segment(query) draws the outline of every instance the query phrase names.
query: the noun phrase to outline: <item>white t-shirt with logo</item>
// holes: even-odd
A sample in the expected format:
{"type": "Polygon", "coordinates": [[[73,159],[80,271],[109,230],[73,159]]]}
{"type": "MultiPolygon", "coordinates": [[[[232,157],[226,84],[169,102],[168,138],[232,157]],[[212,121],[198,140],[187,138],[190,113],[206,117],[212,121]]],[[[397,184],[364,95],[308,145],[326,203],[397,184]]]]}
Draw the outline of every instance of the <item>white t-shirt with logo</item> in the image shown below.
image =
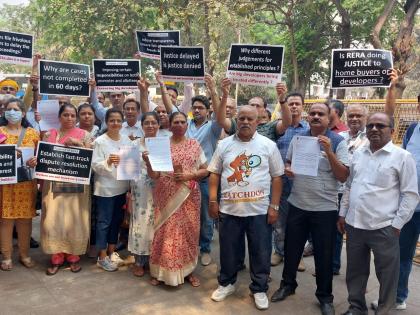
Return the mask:
{"type": "Polygon", "coordinates": [[[242,217],[267,214],[268,207],[270,203],[269,197],[272,177],[277,177],[284,174],[284,166],[283,161],[275,143],[269,139],[256,132],[249,142],[243,142],[235,135],[230,136],[220,141],[208,167],[208,171],[221,175],[221,193],[220,212],[231,215],[242,217]]]}

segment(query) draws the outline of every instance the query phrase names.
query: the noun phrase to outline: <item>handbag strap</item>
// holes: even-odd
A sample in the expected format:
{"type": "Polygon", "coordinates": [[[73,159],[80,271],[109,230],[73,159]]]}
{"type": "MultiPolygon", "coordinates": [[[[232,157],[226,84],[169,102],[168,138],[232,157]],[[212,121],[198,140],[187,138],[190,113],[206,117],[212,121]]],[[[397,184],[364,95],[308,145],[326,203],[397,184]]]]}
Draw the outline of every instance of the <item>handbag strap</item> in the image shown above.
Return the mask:
{"type": "MultiPolygon", "coordinates": [[[[17,148],[20,147],[23,141],[24,137],[26,133],[27,128],[22,128],[21,132],[19,136],[17,144],[16,143],[17,148]]],[[[23,164],[23,157],[22,153],[20,158],[21,162],[21,166],[23,166],[24,162],[23,164]]]]}

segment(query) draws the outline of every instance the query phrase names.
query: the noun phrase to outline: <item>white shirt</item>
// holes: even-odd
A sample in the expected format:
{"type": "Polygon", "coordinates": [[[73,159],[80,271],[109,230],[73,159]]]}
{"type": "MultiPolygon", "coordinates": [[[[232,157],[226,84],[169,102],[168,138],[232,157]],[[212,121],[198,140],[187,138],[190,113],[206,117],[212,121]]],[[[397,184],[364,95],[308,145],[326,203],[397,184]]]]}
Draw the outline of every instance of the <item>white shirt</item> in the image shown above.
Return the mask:
{"type": "Polygon", "coordinates": [[[134,144],[127,136],[121,135],[120,141],[115,141],[109,138],[107,134],[103,134],[94,141],[94,148],[92,160],[92,168],[95,173],[94,180],[94,195],[104,197],[113,197],[127,192],[129,188],[129,181],[120,180],[116,180],[116,169],[113,165],[109,166],[107,160],[110,154],[116,154],[122,146],[129,146],[134,144]]]}
{"type": "Polygon", "coordinates": [[[243,142],[235,135],[230,136],[220,141],[210,163],[208,170],[213,173],[221,174],[221,195],[220,212],[231,215],[242,217],[267,214],[272,177],[277,177],[284,174],[284,165],[279,151],[275,143],[269,139],[256,132],[249,142],[243,142]]]}
{"type": "Polygon", "coordinates": [[[346,223],[356,228],[368,230],[377,230],[391,225],[399,230],[410,219],[419,200],[417,188],[416,164],[410,153],[396,146],[391,141],[373,154],[368,145],[356,150],[351,161],[350,172],[343,197],[341,203],[340,216],[345,217],[346,223]]]}
{"type": "Polygon", "coordinates": [[[126,121],[124,122],[123,123],[120,132],[121,135],[132,136],[139,138],[144,137],[144,133],[140,121],[137,121],[135,125],[130,127],[126,121]]]}

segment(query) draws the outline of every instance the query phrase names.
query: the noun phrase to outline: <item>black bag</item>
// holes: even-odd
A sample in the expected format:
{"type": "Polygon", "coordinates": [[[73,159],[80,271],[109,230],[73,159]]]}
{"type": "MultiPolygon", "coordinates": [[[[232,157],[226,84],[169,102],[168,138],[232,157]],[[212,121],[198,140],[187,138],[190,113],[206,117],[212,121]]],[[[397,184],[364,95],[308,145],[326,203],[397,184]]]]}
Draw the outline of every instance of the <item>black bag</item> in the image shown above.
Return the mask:
{"type": "MultiPolygon", "coordinates": [[[[31,168],[25,165],[24,166],[22,154],[20,160],[22,165],[17,167],[17,181],[20,182],[30,181],[34,178],[32,178],[32,173],[31,168]]],[[[17,144],[17,147],[20,147],[21,145],[26,132],[26,128],[22,128],[17,144]]]]}

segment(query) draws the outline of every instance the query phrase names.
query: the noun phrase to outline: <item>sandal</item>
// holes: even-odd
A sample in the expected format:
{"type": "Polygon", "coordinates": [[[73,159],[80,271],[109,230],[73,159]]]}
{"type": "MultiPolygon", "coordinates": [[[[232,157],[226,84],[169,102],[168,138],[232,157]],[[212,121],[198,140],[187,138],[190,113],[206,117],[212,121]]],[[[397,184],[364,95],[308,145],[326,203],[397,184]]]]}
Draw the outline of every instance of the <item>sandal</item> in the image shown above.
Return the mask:
{"type": "Polygon", "coordinates": [[[74,273],[77,273],[81,271],[82,269],[82,267],[77,263],[70,263],[70,271],[74,273]]]}
{"type": "Polygon", "coordinates": [[[20,258],[20,263],[25,267],[29,269],[29,268],[33,268],[35,265],[34,261],[31,258],[31,257],[20,258]]]}
{"type": "Polygon", "coordinates": [[[132,269],[132,271],[133,275],[137,277],[140,277],[144,276],[145,272],[145,270],[143,266],[135,265],[134,265],[132,269]]]}
{"type": "Polygon", "coordinates": [[[11,271],[13,266],[12,261],[11,259],[6,259],[8,260],[3,260],[1,263],[0,269],[4,271],[11,271]]]}
{"type": "Polygon", "coordinates": [[[158,286],[160,283],[160,281],[155,278],[153,278],[150,280],[150,284],[154,286],[158,286]]]}
{"type": "Polygon", "coordinates": [[[195,287],[199,287],[200,285],[201,284],[199,279],[195,276],[191,274],[187,277],[187,281],[191,284],[191,286],[195,287]]]}
{"type": "Polygon", "coordinates": [[[62,266],[62,265],[53,264],[53,265],[50,266],[52,267],[47,268],[46,273],[46,275],[51,276],[55,275],[59,270],[62,266]]]}

